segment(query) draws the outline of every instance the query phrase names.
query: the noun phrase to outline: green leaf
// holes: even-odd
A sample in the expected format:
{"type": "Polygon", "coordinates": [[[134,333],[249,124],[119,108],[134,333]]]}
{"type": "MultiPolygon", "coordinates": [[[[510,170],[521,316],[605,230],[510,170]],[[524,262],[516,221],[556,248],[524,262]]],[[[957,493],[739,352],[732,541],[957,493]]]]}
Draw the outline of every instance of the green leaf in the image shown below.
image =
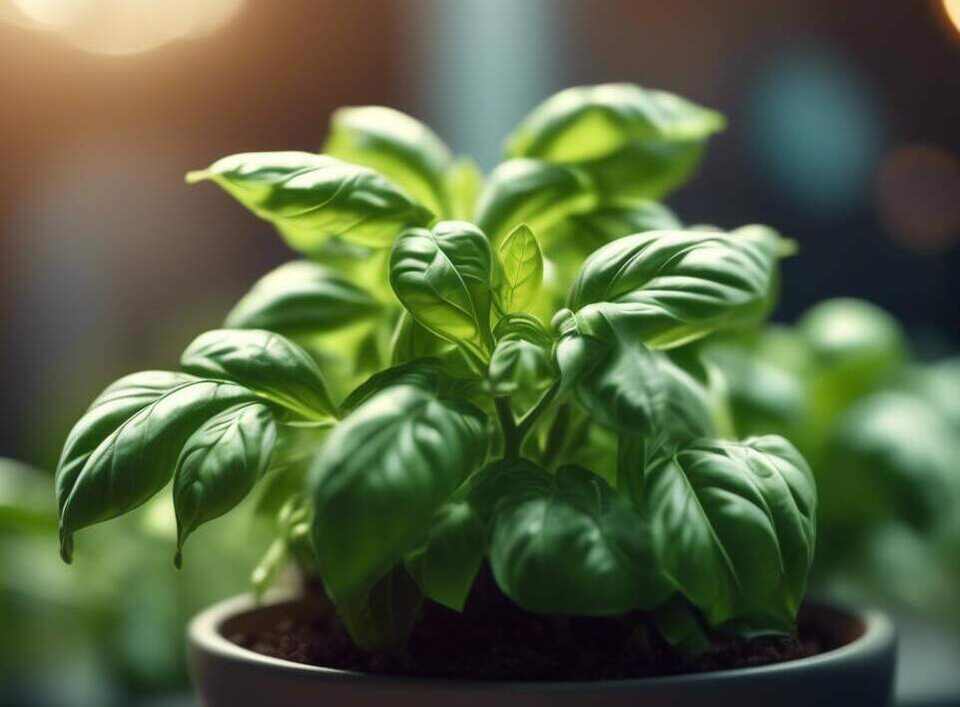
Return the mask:
{"type": "Polygon", "coordinates": [[[369,651],[395,651],[403,647],[419,615],[423,597],[417,584],[401,564],[394,567],[376,582],[369,590],[338,600],[337,610],[353,640],[362,649],[369,651]]]}
{"type": "Polygon", "coordinates": [[[244,499],[269,466],[277,433],[273,415],[269,407],[257,402],[247,402],[225,410],[207,420],[186,440],[177,463],[173,486],[173,497],[178,529],[176,565],[180,565],[182,548],[188,536],[200,525],[227,513],[244,499]]]}
{"type": "Polygon", "coordinates": [[[61,553],[68,563],[72,555],[72,536],[77,530],[121,515],[143,504],[171,479],[181,449],[191,434],[209,418],[233,406],[256,399],[252,391],[232,383],[205,380],[185,375],[151,371],[132,375],[117,381],[102,394],[74,427],[67,439],[57,470],[56,485],[60,514],[61,553]]]}
{"type": "Polygon", "coordinates": [[[432,220],[433,214],[379,174],[369,169],[341,161],[333,157],[302,152],[266,152],[239,154],[223,158],[205,170],[189,173],[186,180],[191,183],[211,179],[257,215],[275,225],[292,248],[309,256],[318,254],[331,237],[338,236],[352,242],[377,248],[387,247],[399,232],[410,226],[426,225],[432,220]]]}
{"type": "Polygon", "coordinates": [[[570,88],[556,94],[537,107],[518,127],[508,140],[507,153],[513,157],[534,157],[559,162],[581,162],[605,157],[632,143],[654,144],[699,141],[724,128],[724,120],[718,113],[701,107],[675,95],[630,84],[621,83],[570,88]]]}
{"type": "Polygon", "coordinates": [[[607,319],[613,316],[632,319],[631,328],[647,346],[656,349],[668,349],[693,341],[720,329],[755,323],[765,317],[771,307],[776,287],[778,257],[783,240],[773,232],[763,227],[746,227],[729,234],[681,231],[654,231],[618,239],[599,249],[585,261],[568,297],[568,306],[587,318],[594,309],[607,319]]]}
{"type": "Polygon", "coordinates": [[[289,410],[305,419],[323,421],[336,417],[336,407],[330,398],[320,369],[308,353],[288,339],[268,331],[252,330],[220,329],[207,332],[199,336],[187,347],[181,358],[181,366],[187,372],[206,377],[229,380],[242,384],[264,398],[289,410]]]}
{"type": "Polygon", "coordinates": [[[542,252],[533,231],[525,225],[519,225],[498,244],[497,253],[500,267],[496,292],[501,311],[505,313],[522,311],[535,297],[542,282],[544,265],[542,252]]]}
{"type": "Polygon", "coordinates": [[[629,84],[606,84],[566,89],[545,101],[524,120],[508,141],[507,156],[535,158],[563,164],[576,164],[588,172],[598,185],[598,191],[607,202],[632,198],[659,198],[687,180],[697,165],[707,138],[724,128],[724,119],[719,114],[674,95],[629,84]]]}
{"type": "Polygon", "coordinates": [[[331,121],[331,131],[322,152],[348,162],[372,168],[403,189],[416,200],[438,215],[450,212],[444,181],[444,177],[452,162],[450,151],[434,132],[418,120],[392,108],[376,106],[342,108],[334,112],[331,121]]]}
{"type": "Polygon", "coordinates": [[[345,413],[351,412],[378,393],[394,386],[411,386],[435,395],[439,394],[444,382],[442,364],[437,358],[421,358],[416,360],[390,367],[372,375],[349,394],[341,405],[341,410],[345,413]]]}
{"type": "Polygon", "coordinates": [[[463,402],[438,400],[434,394],[410,385],[397,385],[373,396],[350,414],[333,430],[311,470],[311,484],[315,513],[312,535],[323,577],[332,596],[338,600],[364,590],[415,546],[432,521],[433,514],[484,458],[489,438],[484,417],[475,407],[463,402]]]}
{"type": "Polygon", "coordinates": [[[234,329],[265,329],[288,337],[304,337],[333,331],[362,322],[373,320],[383,312],[383,306],[364,289],[324,265],[308,261],[292,261],[272,271],[259,280],[228,314],[223,326],[234,329]]]}
{"type": "Polygon", "coordinates": [[[497,344],[491,357],[488,373],[491,394],[495,396],[513,396],[520,394],[525,400],[517,401],[524,405],[534,402],[536,396],[547,388],[555,378],[556,372],[551,358],[552,338],[536,319],[528,315],[512,314],[498,321],[495,333],[497,344]]]}
{"type": "Polygon", "coordinates": [[[738,442],[700,440],[652,464],[646,474],[643,509],[650,523],[654,546],[661,566],[682,594],[702,611],[712,628],[738,621],[773,631],[791,632],[805,590],[807,575],[813,557],[815,538],[816,492],[812,473],[800,454],[781,437],[765,436],[738,442]]]}
{"type": "Polygon", "coordinates": [[[430,528],[426,543],[407,558],[406,566],[427,597],[455,611],[462,611],[476,576],[480,569],[486,548],[486,536],[484,527],[476,513],[468,503],[446,503],[439,509],[430,528]]]}
{"type": "Polygon", "coordinates": [[[654,611],[654,619],[658,630],[670,645],[689,655],[698,655],[710,648],[711,643],[709,636],[706,632],[696,611],[691,605],[680,597],[675,597],[654,611]]]}
{"type": "Polygon", "coordinates": [[[498,503],[494,514],[491,544],[491,565],[500,588],[521,607],[533,612],[583,615],[614,615],[640,608],[652,608],[668,597],[671,589],[659,572],[654,560],[643,518],[602,479],[586,469],[569,466],[561,469],[543,485],[520,487],[498,503]]]}
{"type": "Polygon", "coordinates": [[[490,246],[483,232],[471,224],[459,221],[446,221],[438,224],[432,229],[412,229],[402,233],[394,245],[390,266],[390,282],[399,300],[416,321],[441,338],[476,352],[490,348],[490,313],[492,264],[490,246]]]}
{"type": "Polygon", "coordinates": [[[568,222],[569,238],[581,245],[581,251],[585,256],[602,245],[626,236],[653,230],[681,230],[683,226],[677,217],[666,207],[658,202],[646,200],[640,200],[624,206],[605,206],[587,214],[572,216],[568,222]]]}
{"type": "Polygon", "coordinates": [[[446,183],[451,202],[451,216],[455,219],[473,221],[478,198],[483,188],[484,176],[475,161],[468,157],[462,157],[457,159],[446,175],[446,183]]]}
{"type": "Polygon", "coordinates": [[[916,528],[929,529],[951,513],[952,501],[960,487],[956,472],[960,459],[960,445],[940,411],[918,396],[903,392],[884,391],[864,398],[839,417],[828,440],[824,459],[817,469],[823,507],[823,522],[832,527],[870,528],[891,520],[903,521],[916,528]]]}
{"type": "Polygon", "coordinates": [[[857,399],[881,387],[901,372],[908,357],[906,338],[898,322],[889,314],[877,306],[864,301],[843,298],[824,301],[809,310],[798,322],[797,327],[812,357],[813,375],[813,414],[827,423],[857,399]]]}
{"type": "Polygon", "coordinates": [[[544,234],[571,215],[591,211],[598,202],[592,183],[579,170],[535,160],[522,159],[503,162],[492,173],[480,198],[476,212],[476,222],[496,245],[519,225],[525,224],[536,233],[544,234]]]}

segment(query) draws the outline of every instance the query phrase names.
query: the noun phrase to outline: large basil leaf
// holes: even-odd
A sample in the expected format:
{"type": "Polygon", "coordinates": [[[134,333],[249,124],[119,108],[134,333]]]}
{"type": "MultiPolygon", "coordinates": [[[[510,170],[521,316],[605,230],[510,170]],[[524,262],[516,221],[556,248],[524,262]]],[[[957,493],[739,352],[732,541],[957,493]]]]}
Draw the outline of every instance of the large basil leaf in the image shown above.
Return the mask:
{"type": "Polygon", "coordinates": [[[326,586],[337,600],[364,590],[414,546],[429,526],[435,511],[485,457],[488,439],[484,415],[467,403],[438,400],[434,394],[410,385],[397,385],[371,397],[335,427],[310,471],[315,514],[312,534],[326,586]]]}
{"type": "Polygon", "coordinates": [[[143,504],[170,480],[181,449],[189,436],[209,418],[230,407],[257,399],[252,391],[232,383],[204,380],[190,376],[157,372],[130,375],[109,387],[77,423],[69,435],[58,465],[56,485],[60,514],[61,553],[67,562],[71,560],[74,531],[116,517],[143,504]]]}
{"type": "Polygon", "coordinates": [[[225,321],[225,328],[242,329],[262,329],[272,331],[287,337],[297,337],[321,334],[373,319],[382,312],[383,306],[364,289],[324,265],[308,261],[294,261],[279,267],[261,278],[230,312],[225,321]]]}
{"type": "Polygon", "coordinates": [[[450,151],[434,132],[420,121],[392,108],[377,106],[343,108],[335,111],[331,120],[331,131],[323,150],[327,154],[352,163],[372,168],[402,188],[414,198],[436,214],[449,213],[449,205],[443,178],[452,161],[450,151]]]}
{"type": "Polygon", "coordinates": [[[476,221],[495,245],[521,224],[525,224],[536,233],[545,234],[554,226],[573,214],[588,212],[596,206],[597,198],[591,182],[578,170],[536,160],[520,159],[503,162],[492,173],[480,198],[476,211],[476,221]]]}
{"type": "Polygon", "coordinates": [[[815,545],[816,491],[812,474],[804,459],[788,442],[774,435],[733,442],[710,440],[698,441],[652,464],[647,471],[642,506],[651,525],[653,543],[661,566],[680,592],[703,612],[710,626],[749,626],[756,630],[791,631],[803,595],[815,545]]]}
{"type": "Polygon", "coordinates": [[[257,402],[247,402],[228,409],[210,418],[189,437],[180,453],[173,485],[173,497],[178,529],[176,564],[180,565],[182,548],[186,539],[199,525],[223,515],[243,500],[269,466],[277,433],[273,415],[269,407],[257,402]]]}
{"type": "Polygon", "coordinates": [[[286,408],[301,417],[312,420],[328,420],[336,415],[336,407],[330,398],[320,369],[307,352],[292,342],[277,334],[261,330],[220,329],[207,332],[199,336],[187,347],[181,358],[181,366],[185,371],[201,376],[235,381],[256,392],[264,398],[286,408]]]}
{"type": "Polygon", "coordinates": [[[581,467],[567,466],[560,469],[541,486],[523,486],[500,500],[493,517],[490,558],[493,571],[500,588],[518,605],[530,611],[580,615],[614,615],[639,608],[652,608],[668,597],[672,589],[661,575],[654,560],[644,519],[600,477],[581,467]]]}
{"type": "Polygon", "coordinates": [[[632,143],[652,145],[701,141],[724,127],[724,119],[718,114],[670,93],[642,88],[631,84],[620,83],[569,88],[556,94],[537,107],[518,127],[508,141],[507,152],[512,157],[533,157],[559,162],[581,162],[605,157],[632,143]]]}
{"type": "Polygon", "coordinates": [[[746,227],[729,234],[682,231],[655,231],[621,238],[599,249],[585,261],[569,295],[568,306],[573,310],[598,309],[606,319],[613,316],[632,319],[632,329],[647,346],[656,349],[668,349],[693,341],[721,328],[753,323],[763,318],[771,308],[776,286],[778,257],[783,248],[783,239],[764,227],[746,227]]]}
{"type": "Polygon", "coordinates": [[[899,392],[882,392],[864,398],[839,417],[827,442],[824,462],[817,467],[825,524],[834,527],[867,528],[892,519],[900,520],[920,529],[928,529],[951,512],[952,500],[960,487],[956,471],[960,458],[960,442],[938,410],[916,395],[899,392]]]}
{"type": "Polygon", "coordinates": [[[505,313],[521,311],[534,299],[542,283],[544,263],[539,244],[533,232],[525,225],[520,225],[508,234],[499,244],[497,250],[499,265],[496,293],[500,308],[505,313]]]}
{"type": "Polygon", "coordinates": [[[377,247],[388,246],[400,231],[409,226],[426,225],[433,218],[433,214],[381,175],[367,168],[344,162],[333,157],[302,152],[267,152],[239,154],[223,158],[204,170],[189,173],[187,179],[190,183],[213,180],[258,216],[274,224],[291,247],[307,255],[318,254],[331,236],[338,236],[356,243],[377,247]]]}
{"type": "Polygon", "coordinates": [[[490,317],[492,261],[489,242],[483,232],[471,224],[460,221],[445,221],[431,229],[412,229],[405,232],[396,240],[391,257],[390,282],[397,296],[414,319],[436,335],[455,344],[467,346],[470,350],[479,351],[490,348],[490,317]]]}
{"type": "Polygon", "coordinates": [[[475,578],[480,569],[486,548],[485,528],[478,515],[469,503],[457,502],[446,504],[439,509],[430,528],[426,543],[407,558],[406,566],[426,596],[435,601],[456,611],[462,611],[475,578]]]}

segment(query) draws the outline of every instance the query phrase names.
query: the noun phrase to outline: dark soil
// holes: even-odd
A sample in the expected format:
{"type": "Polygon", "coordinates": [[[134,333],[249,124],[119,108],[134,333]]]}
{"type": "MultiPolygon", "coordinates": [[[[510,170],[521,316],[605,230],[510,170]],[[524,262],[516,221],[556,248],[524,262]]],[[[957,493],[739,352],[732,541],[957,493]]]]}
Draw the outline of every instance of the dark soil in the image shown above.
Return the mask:
{"type": "Polygon", "coordinates": [[[482,576],[462,614],[427,601],[422,616],[403,654],[364,653],[355,647],[328,604],[316,598],[267,608],[236,618],[224,626],[224,634],[234,643],[262,654],[307,664],[368,673],[473,680],[545,680],[568,681],[606,680],[662,676],[757,666],[788,661],[828,651],[852,641],[862,633],[862,627],[847,615],[821,607],[805,607],[800,611],[798,636],[743,639],[716,637],[710,650],[696,657],[683,656],[670,648],[642,613],[616,619],[539,616],[519,609],[497,591],[489,576],[482,576]]]}

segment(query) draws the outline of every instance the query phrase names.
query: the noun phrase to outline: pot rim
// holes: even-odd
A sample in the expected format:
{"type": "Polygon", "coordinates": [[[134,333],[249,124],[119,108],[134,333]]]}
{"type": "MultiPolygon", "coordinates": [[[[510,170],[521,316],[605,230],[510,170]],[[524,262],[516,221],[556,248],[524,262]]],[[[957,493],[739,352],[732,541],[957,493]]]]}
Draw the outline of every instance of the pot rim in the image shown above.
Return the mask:
{"type": "Polygon", "coordinates": [[[380,686],[455,686],[472,690],[501,690],[506,687],[516,691],[567,691],[576,686],[587,689],[615,689],[648,686],[668,687],[672,685],[713,682],[807,671],[826,665],[858,661],[864,656],[885,651],[897,639],[893,621],[879,609],[856,609],[835,601],[820,601],[816,602],[854,617],[863,623],[864,631],[860,636],[843,646],[809,657],[761,666],[656,677],[615,680],[581,681],[486,681],[375,674],[310,665],[264,655],[235,644],[222,635],[220,629],[226,621],[242,613],[266,606],[292,601],[297,597],[284,592],[257,603],[251,595],[245,594],[221,601],[202,611],[191,620],[187,632],[189,642],[195,650],[226,660],[303,676],[313,676],[327,682],[358,682],[380,686]]]}

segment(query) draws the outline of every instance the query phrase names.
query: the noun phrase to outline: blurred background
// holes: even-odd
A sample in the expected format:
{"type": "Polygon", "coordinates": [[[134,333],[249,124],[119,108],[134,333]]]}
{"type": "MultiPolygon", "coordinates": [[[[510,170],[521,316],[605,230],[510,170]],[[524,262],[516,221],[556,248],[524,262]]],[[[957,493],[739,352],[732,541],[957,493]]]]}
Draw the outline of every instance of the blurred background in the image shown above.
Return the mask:
{"type": "MultiPolygon", "coordinates": [[[[578,0],[0,0],[0,454],[50,472],[69,426],[107,382],[133,370],[170,367],[197,332],[214,327],[255,278],[291,256],[268,227],[212,189],[186,187],[182,175],[223,155],[245,151],[319,148],[331,110],[344,104],[387,104],[422,118],[460,153],[473,153],[486,170],[497,163],[502,139],[529,109],[555,91],[574,84],[627,81],[675,92],[726,113],[731,127],[711,144],[697,179],[668,200],[685,221],[730,226],[766,222],[800,243],[800,256],[787,261],[778,320],[789,322],[824,297],[851,296],[874,301],[899,319],[919,360],[949,356],[960,340],[960,0],[725,0],[578,0]]],[[[70,571],[59,565],[52,530],[17,540],[0,524],[0,704],[190,704],[181,660],[182,624],[197,607],[242,590],[261,543],[255,529],[232,532],[226,520],[197,533],[197,541],[230,558],[228,569],[171,571],[166,510],[147,507],[126,525],[122,544],[91,548],[70,571]]],[[[955,637],[926,632],[924,612],[913,606],[904,622],[927,653],[909,653],[900,689],[929,687],[931,664],[960,665],[955,637]]],[[[46,477],[21,469],[0,480],[0,494],[34,495],[47,504],[46,477]]]]}

